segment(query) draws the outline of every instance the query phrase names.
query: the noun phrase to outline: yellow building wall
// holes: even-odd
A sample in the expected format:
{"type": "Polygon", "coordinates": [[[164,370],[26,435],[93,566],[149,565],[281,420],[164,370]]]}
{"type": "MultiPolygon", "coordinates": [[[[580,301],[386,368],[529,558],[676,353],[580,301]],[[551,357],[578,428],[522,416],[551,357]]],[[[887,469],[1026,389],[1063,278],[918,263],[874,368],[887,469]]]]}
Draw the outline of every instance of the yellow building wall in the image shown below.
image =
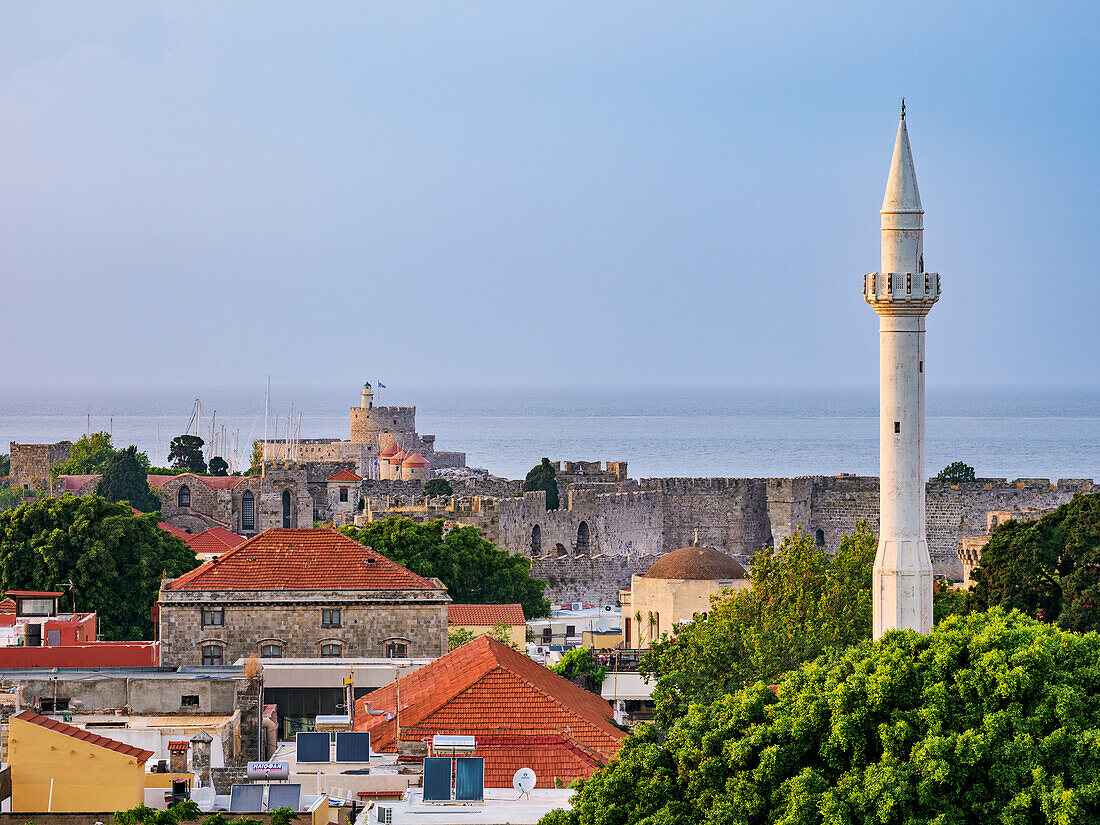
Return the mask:
{"type": "MultiPolygon", "coordinates": [[[[506,626],[508,637],[513,643],[519,651],[523,652],[526,648],[526,625],[506,626]]],[[[461,625],[449,624],[448,628],[448,632],[454,632],[460,630],[466,630],[472,633],[475,638],[489,634],[493,631],[494,625],[461,625]]]]}
{"type": "Polygon", "coordinates": [[[749,588],[749,579],[712,580],[651,579],[643,576],[633,575],[629,595],[624,591],[621,596],[624,625],[627,618],[631,620],[631,646],[635,648],[648,648],[664,634],[673,635],[675,625],[691,621],[695,614],[710,611],[712,597],[727,589],[749,588]],[[636,619],[640,611],[642,620],[636,619]]]}
{"type": "Polygon", "coordinates": [[[11,767],[13,812],[89,812],[126,810],[144,803],[145,776],[144,766],[133,757],[117,753],[13,717],[9,722],[8,760],[11,767]],[[50,798],[51,779],[53,783],[52,806],[50,798]]]}

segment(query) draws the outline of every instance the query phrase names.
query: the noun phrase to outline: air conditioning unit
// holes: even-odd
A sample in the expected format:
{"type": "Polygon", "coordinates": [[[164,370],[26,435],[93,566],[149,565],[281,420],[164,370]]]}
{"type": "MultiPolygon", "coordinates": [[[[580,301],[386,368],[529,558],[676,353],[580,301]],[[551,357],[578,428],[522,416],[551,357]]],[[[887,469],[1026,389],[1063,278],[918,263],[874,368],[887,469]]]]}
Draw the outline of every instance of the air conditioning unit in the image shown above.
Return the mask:
{"type": "Polygon", "coordinates": [[[392,825],[393,819],[393,808],[390,806],[378,806],[377,811],[377,822],[381,825],[392,825]]]}
{"type": "Polygon", "coordinates": [[[578,611],[582,610],[582,603],[578,602],[571,603],[571,610],[578,611]]]}

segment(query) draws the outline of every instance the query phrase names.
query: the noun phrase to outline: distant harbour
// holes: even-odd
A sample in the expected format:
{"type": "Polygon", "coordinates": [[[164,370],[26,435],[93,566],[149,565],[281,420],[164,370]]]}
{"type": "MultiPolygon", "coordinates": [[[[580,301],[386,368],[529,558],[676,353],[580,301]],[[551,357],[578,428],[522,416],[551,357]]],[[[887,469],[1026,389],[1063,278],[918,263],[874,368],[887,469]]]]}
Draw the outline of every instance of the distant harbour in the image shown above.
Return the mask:
{"type": "MultiPolygon", "coordinates": [[[[875,387],[824,388],[660,387],[408,387],[392,381],[375,403],[417,406],[417,430],[437,436],[437,449],[466,451],[468,463],[506,477],[522,477],[538,459],[628,460],[631,477],[670,476],[777,477],[842,473],[877,475],[877,400],[875,387]]],[[[929,476],[956,459],[973,465],[980,477],[1100,478],[1100,387],[954,387],[928,389],[927,468],[929,476]]],[[[169,440],[187,427],[196,398],[201,398],[204,435],[216,408],[218,427],[239,431],[239,457],[247,464],[248,438],[263,438],[263,387],[61,387],[0,389],[0,452],[7,452],[7,442],[36,443],[78,438],[90,423],[92,431],[113,430],[115,445],[135,444],[156,463],[165,463],[169,440]]],[[[358,404],[358,385],[331,387],[291,387],[272,385],[269,434],[272,438],[277,415],[282,436],[291,402],[301,415],[301,438],[348,437],[348,407],[358,404]]]]}

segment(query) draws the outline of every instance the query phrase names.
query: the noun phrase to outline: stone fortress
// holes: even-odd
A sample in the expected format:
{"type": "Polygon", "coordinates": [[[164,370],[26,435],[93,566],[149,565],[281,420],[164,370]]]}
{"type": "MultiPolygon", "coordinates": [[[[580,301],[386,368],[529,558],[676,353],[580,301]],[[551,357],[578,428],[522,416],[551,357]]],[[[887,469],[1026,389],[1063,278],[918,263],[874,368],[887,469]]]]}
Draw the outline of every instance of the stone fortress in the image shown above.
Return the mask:
{"type": "MultiPolygon", "coordinates": [[[[415,426],[416,407],[375,406],[372,386],[368,383],[362,387],[360,406],[350,408],[350,437],[347,441],[334,438],[304,439],[267,439],[264,443],[264,460],[290,460],[305,465],[335,462],[351,462],[353,471],[365,479],[380,479],[389,462],[383,461],[383,454],[392,447],[397,449],[387,454],[387,459],[400,449],[409,458],[415,455],[428,464],[426,469],[460,468],[466,466],[465,453],[436,451],[434,435],[418,435],[415,426]]],[[[411,465],[423,470],[424,464],[413,461],[411,465]]],[[[420,478],[422,474],[418,473],[412,477],[420,478]]]]}

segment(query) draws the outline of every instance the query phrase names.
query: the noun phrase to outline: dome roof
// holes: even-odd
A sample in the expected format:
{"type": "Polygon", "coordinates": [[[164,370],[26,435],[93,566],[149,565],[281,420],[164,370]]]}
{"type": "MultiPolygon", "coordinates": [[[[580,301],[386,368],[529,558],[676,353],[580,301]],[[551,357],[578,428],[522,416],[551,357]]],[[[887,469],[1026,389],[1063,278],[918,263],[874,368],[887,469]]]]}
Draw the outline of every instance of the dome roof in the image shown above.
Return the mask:
{"type": "Polygon", "coordinates": [[[645,578],[691,580],[716,580],[743,579],[748,577],[746,570],[740,563],[731,557],[713,548],[700,546],[689,546],[665,554],[653,564],[645,574],[645,578]]]}
{"type": "Polygon", "coordinates": [[[380,458],[389,458],[394,455],[400,450],[396,443],[392,443],[384,449],[380,454],[380,458]]]}
{"type": "Polygon", "coordinates": [[[402,449],[400,449],[390,457],[391,462],[394,462],[400,464],[403,460],[409,456],[409,453],[402,449]]]}
{"type": "Polygon", "coordinates": [[[426,468],[430,467],[430,462],[429,462],[417,453],[413,453],[402,461],[402,468],[426,468]]]}

